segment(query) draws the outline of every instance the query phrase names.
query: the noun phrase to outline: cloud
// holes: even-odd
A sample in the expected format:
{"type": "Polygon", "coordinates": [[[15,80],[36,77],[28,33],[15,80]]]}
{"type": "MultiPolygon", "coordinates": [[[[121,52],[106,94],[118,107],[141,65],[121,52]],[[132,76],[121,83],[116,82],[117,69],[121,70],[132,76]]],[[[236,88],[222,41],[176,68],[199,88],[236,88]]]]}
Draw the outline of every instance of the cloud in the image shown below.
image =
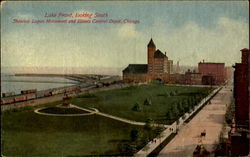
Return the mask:
{"type": "Polygon", "coordinates": [[[133,24],[124,24],[119,28],[118,29],[118,36],[125,38],[136,38],[140,36],[140,33],[135,30],[135,25],[133,24]]]}
{"type": "MultiPolygon", "coordinates": [[[[239,61],[240,57],[240,50],[245,47],[249,48],[249,39],[248,23],[241,21],[235,20],[231,18],[225,17],[218,18],[214,27],[209,28],[198,25],[195,21],[189,21],[179,27],[174,27],[170,24],[163,23],[159,25],[159,21],[154,24],[152,28],[156,33],[153,34],[153,38],[157,47],[162,51],[167,51],[168,56],[175,61],[180,60],[182,65],[197,65],[198,62],[202,60],[213,62],[224,62],[228,65],[231,65],[239,61]]],[[[146,39],[147,28],[143,33],[146,39]]],[[[149,41],[150,37],[147,37],[149,41]]]]}

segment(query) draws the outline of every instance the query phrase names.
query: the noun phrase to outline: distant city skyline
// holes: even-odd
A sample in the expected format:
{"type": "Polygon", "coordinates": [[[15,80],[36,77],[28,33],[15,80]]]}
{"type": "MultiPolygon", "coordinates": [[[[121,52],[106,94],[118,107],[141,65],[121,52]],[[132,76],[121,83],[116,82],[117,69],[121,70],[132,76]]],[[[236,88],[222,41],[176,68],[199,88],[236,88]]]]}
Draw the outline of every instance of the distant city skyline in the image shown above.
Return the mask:
{"type": "MultiPolygon", "coordinates": [[[[77,68],[102,67],[107,69],[112,68],[124,68],[129,64],[145,64],[147,61],[147,45],[151,37],[152,37],[156,44],[156,48],[166,53],[175,63],[180,60],[180,65],[197,66],[198,62],[204,60],[210,62],[224,62],[228,67],[240,61],[240,50],[243,48],[249,48],[249,10],[247,1],[195,2],[196,1],[184,2],[179,1],[135,2],[100,2],[96,1],[92,2],[51,2],[47,1],[41,2],[2,2],[1,11],[1,67],[73,67],[77,68]],[[74,14],[79,13],[105,13],[109,16],[99,19],[122,19],[139,20],[138,24],[114,24],[108,23],[100,24],[84,24],[48,23],[33,24],[21,23],[13,23],[13,19],[31,20],[46,19],[44,16],[51,13],[70,13],[74,14]]],[[[53,19],[66,19],[58,17],[53,19]]]]}

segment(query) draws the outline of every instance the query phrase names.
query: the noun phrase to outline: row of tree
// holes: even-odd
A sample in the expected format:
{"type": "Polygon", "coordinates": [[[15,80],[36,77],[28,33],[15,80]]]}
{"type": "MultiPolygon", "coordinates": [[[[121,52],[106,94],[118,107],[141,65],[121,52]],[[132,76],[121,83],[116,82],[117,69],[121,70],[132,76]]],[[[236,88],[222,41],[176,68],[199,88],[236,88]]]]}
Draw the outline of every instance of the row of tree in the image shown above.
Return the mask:
{"type": "Polygon", "coordinates": [[[194,96],[183,100],[181,100],[178,102],[172,105],[169,110],[168,109],[165,115],[165,119],[166,117],[167,124],[171,123],[178,119],[181,115],[184,120],[185,116],[185,113],[189,112],[189,113],[193,111],[195,106],[201,101],[202,97],[203,96],[194,96]]]}
{"type": "Polygon", "coordinates": [[[119,145],[119,149],[122,155],[126,155],[131,156],[143,147],[155,137],[160,138],[162,137],[162,132],[164,129],[164,128],[153,125],[152,126],[153,122],[150,118],[146,122],[146,124],[143,129],[132,129],[130,133],[130,140],[129,140],[126,142],[124,142],[119,145]]]}

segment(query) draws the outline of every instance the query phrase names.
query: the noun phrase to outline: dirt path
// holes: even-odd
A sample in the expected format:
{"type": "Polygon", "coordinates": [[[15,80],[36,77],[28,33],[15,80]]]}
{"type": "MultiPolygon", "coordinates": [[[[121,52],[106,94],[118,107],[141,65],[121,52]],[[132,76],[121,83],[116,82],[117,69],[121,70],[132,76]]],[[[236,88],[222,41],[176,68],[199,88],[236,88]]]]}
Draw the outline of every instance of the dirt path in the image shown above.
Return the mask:
{"type": "Polygon", "coordinates": [[[204,144],[206,149],[211,152],[213,148],[215,142],[218,141],[219,135],[223,126],[224,121],[224,117],[226,110],[226,104],[229,104],[231,99],[232,93],[231,91],[232,87],[226,86],[211,100],[211,104],[205,106],[192,120],[181,129],[173,140],[160,152],[158,156],[161,157],[192,157],[192,154],[197,144],[200,143],[204,144]],[[203,130],[206,130],[206,134],[205,138],[201,142],[199,136],[203,130]]]}

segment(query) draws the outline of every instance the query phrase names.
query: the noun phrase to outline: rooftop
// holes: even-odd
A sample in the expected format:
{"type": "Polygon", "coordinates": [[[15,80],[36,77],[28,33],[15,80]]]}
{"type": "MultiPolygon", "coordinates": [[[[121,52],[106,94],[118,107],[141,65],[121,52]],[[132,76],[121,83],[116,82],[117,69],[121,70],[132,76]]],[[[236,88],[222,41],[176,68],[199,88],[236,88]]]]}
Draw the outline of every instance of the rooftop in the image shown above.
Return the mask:
{"type": "Polygon", "coordinates": [[[158,48],[157,50],[154,54],[154,58],[166,58],[166,55],[162,53],[158,48]]]}
{"type": "Polygon", "coordinates": [[[245,48],[241,50],[239,51],[249,51],[249,49],[245,48]]]}
{"type": "Polygon", "coordinates": [[[226,63],[221,63],[209,62],[199,62],[199,64],[224,64],[226,63]]]}
{"type": "Polygon", "coordinates": [[[123,73],[139,74],[146,74],[147,72],[147,64],[129,64],[128,67],[126,67],[123,71],[123,73]]]}
{"type": "Polygon", "coordinates": [[[152,39],[151,37],[151,39],[147,46],[150,47],[154,47],[155,48],[156,47],[152,39]]]}

